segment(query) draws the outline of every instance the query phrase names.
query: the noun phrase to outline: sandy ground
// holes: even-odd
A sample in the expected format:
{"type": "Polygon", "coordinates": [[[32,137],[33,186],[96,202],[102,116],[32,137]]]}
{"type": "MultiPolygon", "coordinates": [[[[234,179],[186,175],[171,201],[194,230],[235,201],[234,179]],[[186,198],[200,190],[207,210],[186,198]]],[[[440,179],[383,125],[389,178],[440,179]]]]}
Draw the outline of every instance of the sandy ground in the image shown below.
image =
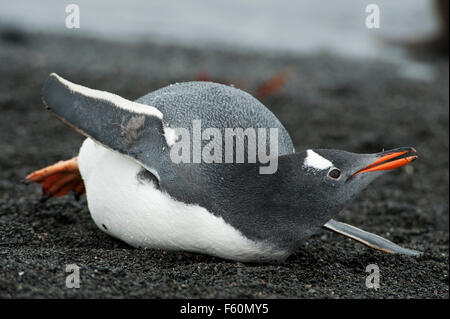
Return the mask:
{"type": "Polygon", "coordinates": [[[405,79],[396,65],[366,60],[353,61],[323,53],[312,56],[263,55],[252,52],[235,53],[155,45],[123,45],[84,39],[71,39],[45,35],[2,33],[0,41],[0,298],[69,297],[232,298],[448,298],[449,208],[448,114],[449,108],[448,60],[429,58],[438,77],[430,82],[405,79]],[[91,221],[84,197],[79,203],[71,196],[40,203],[40,188],[36,185],[25,186],[20,182],[29,172],[76,154],[83,138],[47,114],[40,100],[40,89],[49,72],[56,72],[73,81],[91,87],[110,91],[131,99],[171,83],[203,78],[235,84],[254,94],[260,84],[275,74],[286,71],[290,72],[286,84],[279,92],[261,99],[283,122],[292,136],[297,150],[321,147],[343,149],[356,152],[373,152],[400,146],[415,146],[422,157],[411,166],[388,174],[371,185],[338,219],[386,237],[404,246],[424,251],[423,257],[413,258],[381,253],[325,230],[306,241],[285,263],[277,265],[243,264],[196,254],[135,249],[104,234],[91,221]],[[65,288],[66,264],[77,264],[81,269],[81,286],[78,290],[65,288]],[[378,264],[381,273],[380,288],[376,290],[365,288],[366,268],[370,264],[378,264]]]}

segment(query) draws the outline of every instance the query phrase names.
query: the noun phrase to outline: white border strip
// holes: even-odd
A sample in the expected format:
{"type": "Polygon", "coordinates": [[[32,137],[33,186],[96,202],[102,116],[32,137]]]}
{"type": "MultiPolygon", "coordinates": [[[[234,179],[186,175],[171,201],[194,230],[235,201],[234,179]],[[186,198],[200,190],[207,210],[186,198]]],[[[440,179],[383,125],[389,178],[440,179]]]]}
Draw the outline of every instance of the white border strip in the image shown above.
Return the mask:
{"type": "Polygon", "coordinates": [[[55,78],[62,84],[72,91],[91,98],[107,101],[107,102],[111,103],[117,107],[134,113],[148,115],[156,117],[162,120],[163,114],[155,107],[134,102],[123,98],[115,94],[109,92],[92,89],[71,82],[61,77],[55,73],[50,74],[50,76],[55,78]]]}

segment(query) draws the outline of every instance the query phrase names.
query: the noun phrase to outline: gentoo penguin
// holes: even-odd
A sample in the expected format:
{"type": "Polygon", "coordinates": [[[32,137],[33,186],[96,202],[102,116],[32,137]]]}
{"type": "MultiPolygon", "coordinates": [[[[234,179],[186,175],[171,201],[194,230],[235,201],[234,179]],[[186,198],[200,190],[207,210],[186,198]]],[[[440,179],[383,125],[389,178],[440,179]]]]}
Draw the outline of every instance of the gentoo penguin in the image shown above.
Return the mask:
{"type": "Polygon", "coordinates": [[[417,158],[414,148],[405,147],[374,154],[357,154],[339,150],[317,149],[296,152],[289,134],[273,113],[252,96],[234,87],[208,82],[191,82],[174,84],[152,92],[133,102],[108,92],[95,90],[72,83],[55,74],[51,74],[43,86],[42,97],[47,109],[59,119],[87,137],[81,147],[77,158],[61,162],[30,174],[27,180],[41,183],[45,195],[61,196],[71,191],[80,194],[86,192],[88,207],[93,220],[101,230],[135,247],[146,247],[203,253],[234,260],[249,262],[283,261],[307,238],[324,227],[386,252],[414,255],[421,253],[400,247],[386,239],[332,219],[340,213],[363,189],[384,172],[407,164],[417,158]],[[231,155],[220,135],[225,135],[234,132],[231,155]],[[254,135],[258,135],[258,150],[256,150],[254,135]],[[199,123],[204,131],[199,134],[199,123]]]}

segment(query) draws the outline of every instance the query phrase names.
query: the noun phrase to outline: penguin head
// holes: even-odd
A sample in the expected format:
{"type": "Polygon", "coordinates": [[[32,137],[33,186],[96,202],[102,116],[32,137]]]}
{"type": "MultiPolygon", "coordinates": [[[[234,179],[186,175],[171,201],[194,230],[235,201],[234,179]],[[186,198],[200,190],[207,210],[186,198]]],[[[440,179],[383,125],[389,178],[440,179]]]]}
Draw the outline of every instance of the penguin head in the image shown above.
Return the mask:
{"type": "Polygon", "coordinates": [[[315,225],[324,223],[344,209],[359,193],[378,177],[388,171],[408,164],[418,157],[414,148],[408,147],[404,147],[373,154],[357,154],[339,150],[313,149],[302,152],[300,157],[301,169],[290,178],[296,179],[297,193],[303,207],[308,203],[309,215],[315,225]]]}

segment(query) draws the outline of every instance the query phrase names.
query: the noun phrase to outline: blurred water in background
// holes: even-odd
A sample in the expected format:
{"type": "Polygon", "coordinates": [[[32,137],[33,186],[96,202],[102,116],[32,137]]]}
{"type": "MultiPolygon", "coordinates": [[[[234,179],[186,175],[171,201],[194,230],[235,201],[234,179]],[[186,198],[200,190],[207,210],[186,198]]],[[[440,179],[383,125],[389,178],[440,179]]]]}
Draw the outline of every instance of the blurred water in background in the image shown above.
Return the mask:
{"type": "MultiPolygon", "coordinates": [[[[225,1],[193,0],[111,1],[101,0],[93,1],[83,0],[71,1],[49,0],[44,1],[0,0],[0,26],[19,27],[25,30],[101,38],[116,41],[147,41],[194,46],[217,47],[231,50],[248,49],[260,51],[300,54],[322,51],[354,58],[374,58],[399,63],[405,63],[406,59],[398,49],[384,45],[382,39],[390,39],[413,38],[418,36],[431,34],[437,27],[431,0],[380,0],[368,1],[356,0],[324,1],[306,0],[302,1],[282,0],[275,1],[263,0],[229,0],[225,1]],[[75,3],[80,7],[81,29],[66,29],[65,24],[66,13],[64,8],[70,3],[75,3]],[[369,3],[376,3],[380,9],[380,29],[368,29],[365,25],[366,14],[365,9],[369,3]]],[[[432,77],[431,70],[424,64],[409,61],[407,66],[409,76],[425,79],[432,77]]]]}

